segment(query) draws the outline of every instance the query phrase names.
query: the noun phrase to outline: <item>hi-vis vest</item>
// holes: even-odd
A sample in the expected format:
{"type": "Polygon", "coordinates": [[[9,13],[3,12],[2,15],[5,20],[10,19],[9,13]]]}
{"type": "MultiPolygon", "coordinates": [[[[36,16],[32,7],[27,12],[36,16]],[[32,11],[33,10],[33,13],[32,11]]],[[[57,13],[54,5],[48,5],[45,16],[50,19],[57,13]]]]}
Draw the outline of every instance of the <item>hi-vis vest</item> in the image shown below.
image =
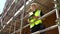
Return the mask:
{"type": "MultiPolygon", "coordinates": [[[[29,20],[30,22],[30,28],[34,27],[34,26],[39,24],[42,23],[42,20],[34,18],[31,16],[29,20]]],[[[41,16],[41,10],[36,10],[35,13],[34,13],[31,15],[37,16],[41,16]]]]}

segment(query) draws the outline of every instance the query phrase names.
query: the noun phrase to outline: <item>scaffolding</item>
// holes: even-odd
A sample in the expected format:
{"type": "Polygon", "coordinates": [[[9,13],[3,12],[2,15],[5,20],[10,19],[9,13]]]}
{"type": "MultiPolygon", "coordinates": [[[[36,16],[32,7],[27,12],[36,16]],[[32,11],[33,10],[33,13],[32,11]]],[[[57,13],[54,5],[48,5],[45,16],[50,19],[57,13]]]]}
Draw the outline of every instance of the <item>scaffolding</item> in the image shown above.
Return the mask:
{"type": "MultiPolygon", "coordinates": [[[[15,14],[14,12],[14,16],[9,19],[6,25],[4,25],[0,32],[13,20],[20,14],[22,15],[20,17],[22,18],[20,19],[21,21],[20,29],[16,30],[15,31],[16,27],[15,26],[14,28],[14,32],[10,33],[9,31],[9,34],[15,34],[15,33],[20,31],[20,34],[22,34],[22,30],[30,25],[31,24],[28,24],[23,27],[23,19],[30,16],[27,16],[30,14],[25,15],[25,18],[24,16],[24,12],[26,8],[27,5],[32,3],[36,0],[28,0],[26,3],[26,0],[24,0],[24,4],[15,14]],[[21,13],[21,11],[22,11],[22,12],[21,13]]],[[[59,20],[57,23],[57,24],[52,26],[42,30],[32,33],[30,34],[34,34],[47,31],[55,28],[58,27],[59,33],[60,34],[60,26],[58,24],[59,24],[59,20]]],[[[59,16],[59,10],[56,8],[51,11],[42,16],[43,17],[41,17],[37,19],[42,19],[54,13],[55,12],[56,12],[56,16],[58,20],[60,17],[59,16]]],[[[9,9],[10,9],[12,5],[15,1],[16,0],[14,0],[11,5],[8,9],[4,16],[3,15],[3,19],[4,17],[7,13],[9,9]]],[[[55,4],[55,7],[57,7],[57,4],[55,4]]],[[[57,1],[55,0],[54,0],[55,2],[57,1]]],[[[26,11],[27,12],[30,10],[26,11]]],[[[11,25],[10,28],[11,30],[11,25]]],[[[16,26],[16,22],[15,25],[16,26]]],[[[48,0],[46,0],[46,1],[47,1],[48,0]]],[[[44,3],[45,3],[45,2],[44,1],[44,3]]],[[[16,9],[15,8],[15,10],[16,10],[16,9]]],[[[2,21],[1,20],[1,22],[2,22],[2,21]]]]}

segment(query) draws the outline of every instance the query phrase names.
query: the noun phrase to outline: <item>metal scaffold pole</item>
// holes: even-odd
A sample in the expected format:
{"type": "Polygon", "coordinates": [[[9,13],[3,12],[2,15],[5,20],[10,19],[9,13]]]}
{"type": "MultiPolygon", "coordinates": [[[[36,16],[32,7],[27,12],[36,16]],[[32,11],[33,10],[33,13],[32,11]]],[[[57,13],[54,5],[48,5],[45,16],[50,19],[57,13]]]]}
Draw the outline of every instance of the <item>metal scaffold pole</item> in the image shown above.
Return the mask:
{"type": "MultiPolygon", "coordinates": [[[[14,32],[16,29],[16,19],[13,19],[14,25],[14,32]]],[[[16,9],[17,11],[16,7],[15,5],[15,7],[14,10],[15,8],[14,12],[15,14],[16,9]]]]}
{"type": "Polygon", "coordinates": [[[16,21],[14,19],[14,32],[16,29],[16,21]]]}
{"type": "MultiPolygon", "coordinates": [[[[56,7],[58,7],[56,3],[55,4],[56,12],[56,16],[58,20],[59,18],[59,9],[56,7]]],[[[60,34],[60,22],[59,21],[57,22],[59,33],[60,34]]],[[[56,2],[58,1],[56,0],[53,1],[56,2]]]]}
{"type": "Polygon", "coordinates": [[[3,18],[3,14],[2,13],[1,20],[1,27],[3,27],[3,20],[2,22],[3,18]]]}
{"type": "Polygon", "coordinates": [[[11,34],[12,22],[10,26],[9,34],[11,34]]]}
{"type": "Polygon", "coordinates": [[[20,34],[22,34],[23,22],[24,15],[26,3],[26,0],[24,0],[24,8],[21,14],[21,21],[20,30],[20,34]]]}
{"type": "MultiPolygon", "coordinates": [[[[17,7],[18,0],[15,0],[15,5],[13,14],[15,14],[15,13],[17,10],[16,5],[17,7]]],[[[16,29],[16,19],[15,18],[13,19],[14,25],[14,33],[16,29]]]]}

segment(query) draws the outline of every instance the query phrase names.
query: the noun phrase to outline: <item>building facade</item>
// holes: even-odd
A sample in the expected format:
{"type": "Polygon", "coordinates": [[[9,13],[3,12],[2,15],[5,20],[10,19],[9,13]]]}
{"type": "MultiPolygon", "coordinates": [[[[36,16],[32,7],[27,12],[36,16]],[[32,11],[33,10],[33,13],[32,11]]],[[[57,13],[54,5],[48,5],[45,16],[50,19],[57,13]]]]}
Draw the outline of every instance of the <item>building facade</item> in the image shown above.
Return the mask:
{"type": "MultiPolygon", "coordinates": [[[[25,6],[25,11],[23,10],[24,8],[22,10],[23,5],[24,6],[24,0],[16,0],[18,1],[14,0],[6,0],[5,7],[4,8],[4,12],[2,14],[3,20],[2,18],[3,23],[2,21],[3,25],[3,27],[1,31],[2,34],[20,34],[21,22],[22,22],[21,19],[22,17],[21,16],[23,12],[24,11],[24,16],[23,23],[23,27],[28,24],[28,23],[27,19],[29,18],[25,17],[29,12],[28,11],[30,7],[31,2],[32,3],[35,2],[39,4],[40,4],[40,10],[41,8],[44,14],[45,14],[53,10],[54,8],[54,2],[53,4],[54,0],[48,0],[50,1],[46,0],[48,1],[44,0],[36,0],[32,2],[33,1],[29,2],[29,4],[26,2],[30,1],[28,0],[25,1],[27,5],[28,4],[28,5],[25,6]],[[17,14],[17,15],[16,16],[16,14],[17,14]]],[[[45,18],[47,19],[43,20],[43,23],[45,26],[47,28],[56,24],[55,19],[56,21],[56,17],[55,12],[54,13],[46,17],[45,18]]],[[[47,31],[46,30],[46,34],[58,34],[58,28],[56,27],[57,28],[47,31]],[[56,33],[53,33],[54,32],[56,33]]],[[[22,29],[22,34],[31,34],[30,31],[30,27],[29,26],[27,27],[22,29]]]]}

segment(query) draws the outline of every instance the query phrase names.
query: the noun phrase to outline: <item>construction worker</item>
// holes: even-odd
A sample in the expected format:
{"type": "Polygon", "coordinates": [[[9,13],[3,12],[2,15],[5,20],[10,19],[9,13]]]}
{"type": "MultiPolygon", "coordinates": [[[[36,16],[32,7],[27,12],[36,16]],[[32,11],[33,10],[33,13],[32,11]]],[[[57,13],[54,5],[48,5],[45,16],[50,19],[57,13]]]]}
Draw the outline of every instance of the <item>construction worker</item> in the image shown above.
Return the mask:
{"type": "MultiPolygon", "coordinates": [[[[39,16],[43,16],[43,14],[41,10],[39,8],[39,4],[35,3],[32,3],[30,7],[30,9],[33,11],[29,12],[29,16],[30,16],[28,20],[30,24],[31,32],[32,33],[33,33],[40,30],[45,29],[44,25],[43,24],[41,19],[37,19],[41,17],[39,16]]],[[[43,32],[41,33],[39,34],[46,34],[43,32]]]]}

